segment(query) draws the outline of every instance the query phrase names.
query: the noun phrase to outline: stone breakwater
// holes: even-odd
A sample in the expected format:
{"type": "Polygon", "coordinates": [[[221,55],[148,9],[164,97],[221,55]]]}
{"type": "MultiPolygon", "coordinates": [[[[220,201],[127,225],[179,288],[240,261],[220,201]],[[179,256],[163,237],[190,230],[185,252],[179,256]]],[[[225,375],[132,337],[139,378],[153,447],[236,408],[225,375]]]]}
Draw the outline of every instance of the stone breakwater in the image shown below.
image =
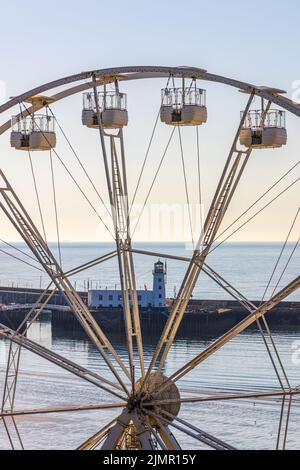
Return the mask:
{"type": "MultiPolygon", "coordinates": [[[[194,299],[190,301],[182,322],[178,335],[182,336],[195,337],[206,334],[211,335],[223,333],[247,316],[248,312],[236,301],[226,300],[198,300],[194,299]]],[[[0,287],[0,322],[8,326],[18,326],[28,312],[30,304],[34,304],[42,293],[41,289],[11,288],[0,287]],[[9,306],[8,311],[4,306],[9,306]]],[[[51,305],[47,306],[46,311],[41,318],[51,322],[54,329],[58,330],[81,330],[81,326],[73,314],[65,307],[66,303],[62,294],[57,293],[51,298],[51,305]]],[[[269,325],[300,330],[300,302],[282,302],[266,315],[269,325]]],[[[149,308],[140,310],[141,322],[144,334],[155,334],[160,333],[168,317],[173,302],[172,298],[168,300],[166,309],[149,308]]],[[[91,310],[93,316],[104,331],[114,333],[124,333],[123,311],[119,308],[102,308],[91,310]]],[[[83,299],[87,302],[87,293],[79,292],[83,299]]],[[[257,306],[260,302],[254,302],[257,306]]]]}

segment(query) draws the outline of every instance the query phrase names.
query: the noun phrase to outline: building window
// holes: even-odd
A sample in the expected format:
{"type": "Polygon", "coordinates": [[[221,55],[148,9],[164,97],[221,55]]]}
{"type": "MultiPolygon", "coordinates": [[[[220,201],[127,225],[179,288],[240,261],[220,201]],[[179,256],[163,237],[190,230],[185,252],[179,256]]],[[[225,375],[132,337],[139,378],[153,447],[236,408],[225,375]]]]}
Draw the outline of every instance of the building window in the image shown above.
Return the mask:
{"type": "Polygon", "coordinates": [[[111,304],[108,306],[111,308],[114,306],[111,304]]]}
{"type": "Polygon", "coordinates": [[[113,299],[113,295],[109,295],[109,301],[112,301],[113,299]]]}
{"type": "Polygon", "coordinates": [[[161,299],[162,298],[162,294],[159,294],[159,298],[161,299]]]}
{"type": "Polygon", "coordinates": [[[159,290],[162,290],[162,286],[159,286],[159,290]]]}
{"type": "Polygon", "coordinates": [[[99,300],[102,301],[103,299],[103,295],[99,295],[99,300]]]}
{"type": "Polygon", "coordinates": [[[122,300],[122,295],[118,295],[118,299],[119,301],[122,300]]]}
{"type": "Polygon", "coordinates": [[[158,278],[158,282],[161,283],[162,281],[162,279],[160,278],[158,278]]]}
{"type": "Polygon", "coordinates": [[[138,301],[141,301],[141,295],[138,295],[138,301]]]}

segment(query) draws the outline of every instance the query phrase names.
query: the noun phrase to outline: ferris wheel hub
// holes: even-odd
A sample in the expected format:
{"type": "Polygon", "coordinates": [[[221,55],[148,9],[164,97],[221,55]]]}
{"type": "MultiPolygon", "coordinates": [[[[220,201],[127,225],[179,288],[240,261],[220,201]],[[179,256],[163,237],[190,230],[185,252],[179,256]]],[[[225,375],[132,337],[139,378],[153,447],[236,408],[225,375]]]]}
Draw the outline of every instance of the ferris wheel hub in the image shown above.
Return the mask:
{"type": "Polygon", "coordinates": [[[163,374],[154,372],[149,377],[142,388],[143,380],[139,379],[135,384],[136,396],[129,401],[131,407],[134,403],[143,413],[147,410],[155,411],[158,414],[163,414],[164,411],[175,417],[179,414],[180,408],[180,393],[175,383],[163,374]],[[159,389],[164,383],[165,385],[160,391],[159,389]]]}

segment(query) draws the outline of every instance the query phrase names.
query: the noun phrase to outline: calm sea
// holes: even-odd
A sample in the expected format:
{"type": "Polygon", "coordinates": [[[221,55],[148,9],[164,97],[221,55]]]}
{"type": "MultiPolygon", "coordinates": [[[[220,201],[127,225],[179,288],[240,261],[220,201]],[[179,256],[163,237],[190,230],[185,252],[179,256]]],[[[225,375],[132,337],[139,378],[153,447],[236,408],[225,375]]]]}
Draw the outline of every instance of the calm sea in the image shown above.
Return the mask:
{"type": "MultiPolygon", "coordinates": [[[[178,382],[182,397],[194,393],[205,392],[270,390],[278,387],[278,382],[259,332],[251,331],[238,336],[191,373],[178,382]]],[[[275,448],[281,405],[281,400],[249,400],[182,404],[181,417],[238,448],[275,448]]],[[[71,404],[109,402],[115,401],[109,395],[28,352],[23,350],[21,360],[21,370],[17,393],[16,407],[42,407],[71,404]]],[[[116,415],[117,411],[88,411],[31,417],[23,417],[18,420],[20,431],[26,448],[52,449],[57,448],[74,448],[96,432],[116,415]]],[[[231,244],[219,248],[207,262],[249,297],[256,299],[261,298],[281,248],[281,244],[231,244]]],[[[29,333],[30,338],[79,363],[106,376],[107,372],[96,348],[82,335],[53,331],[49,322],[36,322],[29,333]]],[[[274,339],[292,385],[300,386],[300,364],[294,351],[300,348],[300,331],[274,331],[274,339]]],[[[46,278],[32,268],[27,267],[1,254],[1,284],[45,285],[46,278]]],[[[170,374],[205,348],[214,338],[200,337],[196,340],[180,338],[174,343],[165,366],[165,374],[170,374]]],[[[111,250],[112,246],[91,244],[64,244],[63,249],[63,262],[66,270],[111,250]]],[[[115,262],[110,261],[75,279],[80,289],[89,281],[95,287],[114,287],[117,270],[115,262]]],[[[293,449],[300,449],[300,401],[293,399],[287,447],[293,449]]],[[[136,256],[136,270],[139,285],[151,285],[151,272],[155,258],[136,256]]],[[[169,296],[177,288],[184,273],[185,265],[170,260],[167,264],[169,296]]],[[[205,298],[226,298],[225,294],[203,277],[196,287],[195,296],[205,298]]],[[[191,255],[183,245],[152,245],[139,245],[145,249],[187,256],[191,255]]],[[[0,340],[0,387],[2,388],[8,345],[6,341],[0,340]]],[[[286,283],[299,274],[299,259],[294,257],[280,284],[286,283]]],[[[174,432],[185,449],[202,448],[202,444],[179,432],[174,432]]],[[[144,341],[145,360],[149,362],[158,338],[146,337],[144,341]]],[[[123,360],[127,362],[126,350],[123,338],[115,336],[111,340],[123,360]]],[[[0,422],[0,448],[8,448],[8,442],[0,422]]],[[[286,263],[283,259],[272,284],[273,289],[286,263]]],[[[289,244],[285,259],[286,261],[293,246],[289,244]]],[[[300,300],[296,293],[293,298],[300,300]]]]}
{"type": "MultiPolygon", "coordinates": [[[[208,264],[249,298],[253,300],[261,299],[266,287],[282,247],[282,243],[227,243],[217,248],[207,259],[208,264]]],[[[0,285],[9,285],[35,287],[47,287],[48,279],[45,274],[5,254],[0,251],[0,285]]],[[[102,264],[72,278],[73,282],[78,290],[82,290],[88,286],[95,288],[119,288],[117,260],[114,258],[102,264]]],[[[65,270],[73,268],[113,250],[114,244],[79,243],[63,243],[62,248],[62,263],[65,270]]],[[[296,251],[282,277],[281,275],[294,246],[291,242],[287,247],[276,270],[273,280],[267,293],[267,297],[271,295],[279,280],[278,288],[282,287],[296,277],[299,273],[300,262],[299,257],[299,249],[296,251]]],[[[153,264],[158,258],[148,256],[134,255],[136,268],[137,287],[143,289],[146,284],[149,290],[152,286],[152,276],[153,264]]],[[[173,297],[181,282],[188,264],[181,261],[167,260],[167,295],[173,297]]],[[[194,298],[215,299],[229,298],[228,295],[203,274],[196,286],[194,293],[194,298]]],[[[186,257],[191,257],[192,253],[183,243],[173,244],[145,244],[137,243],[134,247],[144,250],[186,257]]],[[[20,257],[27,262],[35,264],[32,260],[10,248],[0,244],[0,249],[7,251],[12,255],[20,257]]],[[[300,294],[295,293],[289,299],[300,300],[300,294]]],[[[21,244],[15,245],[29,254],[28,250],[21,244]]],[[[58,256],[56,245],[51,245],[53,251],[58,256]]]]}

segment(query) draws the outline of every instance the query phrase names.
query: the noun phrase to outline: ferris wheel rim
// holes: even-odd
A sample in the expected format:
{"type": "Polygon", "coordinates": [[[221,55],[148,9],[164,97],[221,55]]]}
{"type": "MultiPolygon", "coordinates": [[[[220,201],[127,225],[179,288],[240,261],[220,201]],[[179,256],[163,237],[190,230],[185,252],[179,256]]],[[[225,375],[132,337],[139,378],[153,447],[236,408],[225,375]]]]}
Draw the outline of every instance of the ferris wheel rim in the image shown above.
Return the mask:
{"type": "MultiPolygon", "coordinates": [[[[212,74],[201,68],[186,66],[173,67],[161,66],[124,66],[104,69],[97,69],[64,77],[58,79],[41,85],[12,98],[0,106],[0,114],[7,111],[21,102],[41,93],[72,83],[84,80],[96,78],[99,82],[99,86],[104,83],[109,83],[116,79],[123,81],[157,78],[165,78],[171,75],[177,78],[189,78],[218,83],[238,89],[243,92],[252,93],[273,103],[299,117],[300,117],[300,105],[283,96],[284,91],[272,87],[260,86],[220,75],[212,74]]],[[[96,83],[92,82],[89,84],[83,84],[63,91],[51,97],[56,101],[60,100],[89,88],[93,87],[96,83]]],[[[0,135],[8,128],[2,129],[3,125],[0,129],[0,135]]]]}

